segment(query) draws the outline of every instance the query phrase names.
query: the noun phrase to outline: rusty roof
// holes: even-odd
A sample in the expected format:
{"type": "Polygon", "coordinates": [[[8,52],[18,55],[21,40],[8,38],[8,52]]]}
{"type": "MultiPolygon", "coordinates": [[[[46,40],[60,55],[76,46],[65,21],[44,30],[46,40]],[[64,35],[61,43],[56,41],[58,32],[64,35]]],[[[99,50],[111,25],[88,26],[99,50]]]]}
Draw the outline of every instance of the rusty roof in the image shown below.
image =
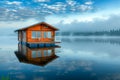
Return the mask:
{"type": "Polygon", "coordinates": [[[35,26],[38,25],[44,24],[45,25],[55,30],[59,30],[60,29],[56,28],[53,26],[45,22],[41,22],[27,27],[26,27],[15,30],[15,32],[20,31],[22,31],[35,26]]]}

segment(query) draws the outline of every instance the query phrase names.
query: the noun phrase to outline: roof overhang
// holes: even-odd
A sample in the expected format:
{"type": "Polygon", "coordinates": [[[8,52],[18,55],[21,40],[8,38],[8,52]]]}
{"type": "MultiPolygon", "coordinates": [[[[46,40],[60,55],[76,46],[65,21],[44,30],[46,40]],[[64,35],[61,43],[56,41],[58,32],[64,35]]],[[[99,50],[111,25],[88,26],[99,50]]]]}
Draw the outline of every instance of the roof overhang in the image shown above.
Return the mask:
{"type": "Polygon", "coordinates": [[[37,25],[42,25],[40,24],[46,25],[56,31],[60,30],[59,29],[54,27],[54,26],[51,25],[45,22],[41,22],[30,26],[19,29],[15,30],[15,32],[27,30],[29,28],[33,27],[37,25]]]}

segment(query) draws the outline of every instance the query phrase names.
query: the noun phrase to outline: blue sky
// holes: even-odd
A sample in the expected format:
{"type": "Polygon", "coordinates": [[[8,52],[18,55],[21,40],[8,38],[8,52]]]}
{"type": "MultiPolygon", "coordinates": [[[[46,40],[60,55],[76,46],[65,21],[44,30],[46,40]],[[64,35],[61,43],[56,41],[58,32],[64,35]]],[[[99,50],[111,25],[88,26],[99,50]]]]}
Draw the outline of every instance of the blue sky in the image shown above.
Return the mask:
{"type": "MultiPolygon", "coordinates": [[[[0,2],[0,26],[18,27],[22,27],[26,26],[43,21],[47,22],[54,25],[63,24],[74,24],[74,22],[81,24],[81,22],[90,23],[90,24],[96,21],[99,21],[99,23],[104,20],[107,21],[115,16],[119,16],[120,12],[120,0],[3,0],[1,1],[0,2]]],[[[80,25],[79,27],[81,27],[80,25]]]]}
{"type": "Polygon", "coordinates": [[[55,14],[57,15],[72,14],[76,13],[91,12],[94,10],[93,7],[93,3],[92,1],[88,1],[84,0],[86,1],[82,0],[84,1],[80,0],[82,1],[77,0],[79,1],[75,0],[77,1],[73,0],[28,0],[30,1],[26,0],[6,0],[8,1],[4,0],[6,1],[0,1],[1,5],[0,4],[2,12],[0,13],[5,16],[7,17],[2,18],[4,19],[1,18],[1,20],[9,20],[7,21],[12,20],[23,20],[31,18],[37,19],[38,18],[42,20],[47,16],[51,15],[55,15],[55,14]],[[5,18],[8,17],[10,18],[5,18]]]}

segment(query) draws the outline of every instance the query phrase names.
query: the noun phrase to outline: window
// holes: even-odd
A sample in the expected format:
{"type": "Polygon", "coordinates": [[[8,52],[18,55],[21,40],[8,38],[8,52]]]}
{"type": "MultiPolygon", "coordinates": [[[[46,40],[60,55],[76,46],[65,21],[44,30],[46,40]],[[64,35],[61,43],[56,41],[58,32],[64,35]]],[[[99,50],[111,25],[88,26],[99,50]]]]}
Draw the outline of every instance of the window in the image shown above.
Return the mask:
{"type": "Polygon", "coordinates": [[[44,38],[51,38],[51,32],[44,32],[44,38]]]}
{"type": "Polygon", "coordinates": [[[41,33],[39,32],[37,32],[37,38],[40,38],[41,37],[41,33]]]}
{"type": "Polygon", "coordinates": [[[48,32],[48,38],[51,38],[51,32],[48,32]]]}
{"type": "Polygon", "coordinates": [[[41,36],[41,32],[39,31],[32,31],[32,38],[40,38],[41,36]]]}
{"type": "Polygon", "coordinates": [[[47,38],[47,32],[44,32],[44,38],[47,38]]]}
{"type": "Polygon", "coordinates": [[[34,31],[32,31],[32,38],[36,38],[36,32],[34,31]]]}

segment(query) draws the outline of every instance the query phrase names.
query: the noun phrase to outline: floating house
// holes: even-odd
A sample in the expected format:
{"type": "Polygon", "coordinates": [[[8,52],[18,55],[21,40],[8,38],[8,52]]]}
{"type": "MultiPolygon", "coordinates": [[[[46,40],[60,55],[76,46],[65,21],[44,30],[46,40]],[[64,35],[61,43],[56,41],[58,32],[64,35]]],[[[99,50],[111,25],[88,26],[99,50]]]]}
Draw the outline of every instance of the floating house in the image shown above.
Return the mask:
{"type": "Polygon", "coordinates": [[[30,48],[24,45],[19,44],[18,47],[18,51],[15,51],[15,54],[19,61],[24,63],[36,65],[40,66],[44,66],[51,62],[57,58],[59,57],[55,54],[55,48],[60,48],[58,47],[49,47],[35,48],[30,48]]]}
{"type": "Polygon", "coordinates": [[[58,31],[58,29],[51,25],[47,23],[43,22],[36,24],[23,28],[17,30],[14,32],[18,32],[18,41],[22,43],[23,44],[29,45],[29,47],[44,47],[47,46],[45,47],[54,46],[56,45],[54,44],[59,42],[55,42],[55,31],[58,31]]]}

